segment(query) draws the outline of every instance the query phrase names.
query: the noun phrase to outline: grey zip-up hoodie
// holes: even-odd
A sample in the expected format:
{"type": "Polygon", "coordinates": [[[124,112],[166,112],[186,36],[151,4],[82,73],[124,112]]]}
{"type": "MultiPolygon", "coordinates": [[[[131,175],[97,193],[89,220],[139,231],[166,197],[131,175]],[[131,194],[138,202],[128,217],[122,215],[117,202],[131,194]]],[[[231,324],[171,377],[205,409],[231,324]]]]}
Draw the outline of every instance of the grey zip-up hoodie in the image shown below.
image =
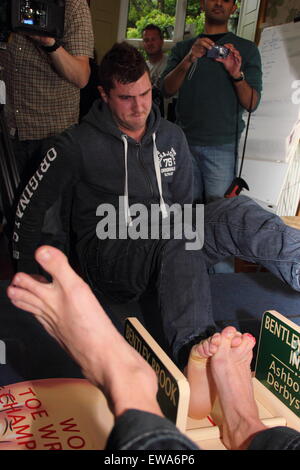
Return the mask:
{"type": "Polygon", "coordinates": [[[43,228],[45,224],[45,215],[52,211],[59,198],[63,196],[63,204],[59,209],[64,221],[68,219],[64,205],[64,199],[69,200],[67,196],[72,191],[72,219],[79,250],[82,251],[89,240],[96,236],[96,226],[99,221],[96,211],[100,204],[111,204],[119,211],[119,197],[123,196],[127,225],[131,220],[129,206],[135,203],[142,203],[148,207],[152,204],[159,204],[163,216],[165,216],[165,205],[192,203],[192,167],[189,149],[184,135],[179,127],[161,118],[157,107],[153,106],[147,122],[147,130],[141,141],[137,142],[120,131],[115,122],[108,106],[100,101],[96,101],[90,111],[80,125],[73,126],[54,139],[48,147],[40,167],[27,184],[17,207],[13,247],[14,259],[31,261],[35,250],[44,241],[43,228]]]}

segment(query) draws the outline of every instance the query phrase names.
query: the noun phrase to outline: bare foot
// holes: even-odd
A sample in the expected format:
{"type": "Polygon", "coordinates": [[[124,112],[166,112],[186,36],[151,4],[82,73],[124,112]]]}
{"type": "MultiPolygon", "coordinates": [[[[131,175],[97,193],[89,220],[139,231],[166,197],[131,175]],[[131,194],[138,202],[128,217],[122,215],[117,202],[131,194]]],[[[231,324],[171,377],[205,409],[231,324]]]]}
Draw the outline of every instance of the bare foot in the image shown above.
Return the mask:
{"type": "MultiPolygon", "coordinates": [[[[186,375],[190,386],[190,393],[189,416],[196,419],[201,419],[205,417],[211,412],[216,396],[216,388],[213,381],[211,372],[210,361],[209,359],[216,353],[221,342],[221,333],[218,333],[194,346],[191,351],[186,371],[186,375]]],[[[229,326],[222,331],[222,335],[227,336],[231,343],[232,348],[240,345],[242,335],[233,327],[229,326]]]]}
{"type": "Polygon", "coordinates": [[[65,255],[56,248],[48,246],[43,246],[38,249],[35,256],[40,265],[52,276],[52,283],[45,283],[35,279],[24,273],[17,273],[7,291],[8,296],[14,305],[33,314],[45,328],[69,353],[82,368],[84,374],[90,381],[101,388],[108,399],[112,412],[117,416],[130,408],[140,409],[162,415],[156,400],[157,386],[157,378],[152,368],[146,362],[125,340],[117,331],[97,300],[88,285],[72,270],[65,255]]]}
{"type": "Polygon", "coordinates": [[[231,348],[231,339],[222,332],[220,336],[220,343],[215,351],[210,360],[211,374],[216,387],[221,406],[223,412],[222,441],[227,448],[233,450],[239,450],[246,449],[253,436],[259,432],[266,428],[259,419],[258,411],[254,397],[250,365],[253,354],[253,348],[255,344],[255,338],[251,335],[247,333],[242,335],[240,345],[231,348]]]}

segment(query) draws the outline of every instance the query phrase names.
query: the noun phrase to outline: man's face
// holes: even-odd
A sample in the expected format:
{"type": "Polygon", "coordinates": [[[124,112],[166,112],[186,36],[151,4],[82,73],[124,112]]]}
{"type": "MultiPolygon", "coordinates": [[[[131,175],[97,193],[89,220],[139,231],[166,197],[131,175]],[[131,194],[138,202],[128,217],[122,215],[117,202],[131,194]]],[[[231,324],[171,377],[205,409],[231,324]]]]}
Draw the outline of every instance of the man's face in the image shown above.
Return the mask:
{"type": "Polygon", "coordinates": [[[109,94],[105,93],[101,86],[99,87],[102,98],[108,105],[114,117],[119,128],[130,135],[134,132],[144,131],[146,127],[146,122],[151,110],[152,104],[152,87],[148,72],[145,72],[143,76],[135,82],[127,84],[123,84],[119,82],[115,81],[115,87],[110,90],[109,94]]]}
{"type": "Polygon", "coordinates": [[[161,53],[163,46],[164,41],[160,37],[160,35],[158,31],[149,29],[150,30],[145,30],[143,33],[143,43],[144,49],[148,56],[156,55],[157,54],[161,53]]]}
{"type": "Polygon", "coordinates": [[[206,19],[212,22],[219,24],[227,23],[230,15],[234,13],[237,7],[234,0],[201,0],[200,3],[201,8],[205,13],[206,19]]]}

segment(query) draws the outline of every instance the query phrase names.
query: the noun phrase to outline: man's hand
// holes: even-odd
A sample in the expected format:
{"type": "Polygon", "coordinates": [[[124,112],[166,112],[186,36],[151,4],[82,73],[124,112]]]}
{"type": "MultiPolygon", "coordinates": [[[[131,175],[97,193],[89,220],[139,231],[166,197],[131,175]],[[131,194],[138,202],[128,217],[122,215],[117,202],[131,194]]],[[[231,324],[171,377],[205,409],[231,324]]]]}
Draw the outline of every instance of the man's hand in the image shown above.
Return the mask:
{"type": "MultiPolygon", "coordinates": [[[[246,110],[250,111],[256,109],[257,103],[258,105],[259,96],[258,92],[248,84],[246,80],[242,80],[234,83],[238,99],[240,103],[246,110]]],[[[225,44],[224,46],[230,50],[230,54],[225,58],[220,58],[215,60],[222,63],[230,76],[233,78],[239,78],[241,75],[241,69],[242,59],[240,54],[238,50],[231,44],[225,44]]]]}
{"type": "Polygon", "coordinates": [[[230,51],[229,55],[225,58],[219,58],[215,59],[215,61],[223,63],[224,67],[227,71],[230,76],[234,78],[238,78],[240,76],[242,59],[240,54],[238,50],[231,44],[224,44],[224,46],[228,48],[230,51]]]}
{"type": "Polygon", "coordinates": [[[198,58],[202,57],[208,52],[206,51],[213,47],[215,43],[210,39],[206,37],[198,38],[193,44],[189,52],[175,68],[165,77],[164,82],[164,90],[165,96],[170,97],[175,95],[178,91],[182,85],[188,71],[191,68],[192,64],[196,62],[198,58]]]}
{"type": "Polygon", "coordinates": [[[190,62],[194,63],[197,59],[202,57],[206,54],[207,50],[211,49],[214,45],[215,43],[210,39],[206,37],[202,37],[204,38],[198,38],[194,43],[188,55],[189,57],[190,62]]]}
{"type": "Polygon", "coordinates": [[[48,37],[36,35],[28,35],[30,38],[36,42],[41,46],[53,46],[55,42],[55,39],[52,37],[48,37]]]}

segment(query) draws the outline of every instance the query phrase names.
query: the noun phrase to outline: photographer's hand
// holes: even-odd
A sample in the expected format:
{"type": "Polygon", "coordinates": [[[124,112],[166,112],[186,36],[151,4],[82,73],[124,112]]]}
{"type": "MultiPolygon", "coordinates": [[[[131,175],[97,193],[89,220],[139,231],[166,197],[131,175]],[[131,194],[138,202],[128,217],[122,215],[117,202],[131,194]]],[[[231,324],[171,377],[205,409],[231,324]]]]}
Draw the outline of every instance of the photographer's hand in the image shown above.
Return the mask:
{"type": "Polygon", "coordinates": [[[222,63],[230,76],[233,80],[233,84],[239,101],[244,108],[249,111],[255,109],[258,103],[259,95],[256,90],[249,85],[245,79],[238,81],[234,81],[234,79],[238,79],[241,75],[241,71],[242,59],[240,54],[238,50],[231,44],[224,44],[230,50],[230,54],[225,58],[220,58],[215,60],[222,63]]]}
{"type": "Polygon", "coordinates": [[[34,35],[30,35],[28,36],[40,45],[43,46],[52,46],[55,44],[55,40],[53,37],[49,37],[34,35]]]}
{"type": "Polygon", "coordinates": [[[242,59],[240,54],[238,50],[231,44],[225,44],[224,46],[228,48],[230,51],[229,55],[225,58],[219,58],[215,59],[215,61],[223,63],[224,67],[232,78],[237,78],[239,77],[241,73],[241,69],[242,59]]]}
{"type": "Polygon", "coordinates": [[[164,89],[166,96],[170,97],[176,94],[183,83],[188,71],[193,63],[205,55],[208,49],[211,49],[214,44],[212,40],[206,37],[198,38],[193,44],[189,52],[175,68],[165,77],[164,82],[164,89]]]}
{"type": "Polygon", "coordinates": [[[207,50],[211,49],[214,44],[215,44],[212,40],[207,37],[201,37],[196,40],[193,45],[190,51],[186,57],[187,58],[188,58],[191,63],[195,62],[197,59],[202,57],[206,54],[207,50]]]}

